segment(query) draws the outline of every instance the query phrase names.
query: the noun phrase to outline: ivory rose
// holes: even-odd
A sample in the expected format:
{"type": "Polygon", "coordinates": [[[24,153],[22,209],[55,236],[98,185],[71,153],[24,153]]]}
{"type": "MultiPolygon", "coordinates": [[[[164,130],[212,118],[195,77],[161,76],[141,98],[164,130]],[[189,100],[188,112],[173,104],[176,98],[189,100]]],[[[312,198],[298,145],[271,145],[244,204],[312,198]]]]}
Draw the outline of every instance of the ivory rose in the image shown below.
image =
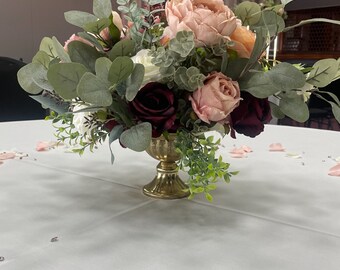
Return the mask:
{"type": "Polygon", "coordinates": [[[139,63],[144,65],[145,70],[144,77],[142,85],[144,85],[148,83],[154,81],[152,82],[158,81],[161,77],[159,70],[159,67],[155,66],[151,61],[152,57],[149,54],[150,50],[148,49],[141,49],[135,56],[131,57],[131,60],[135,63],[139,63]]]}
{"type": "Polygon", "coordinates": [[[234,14],[223,2],[223,0],[171,0],[166,3],[165,9],[168,25],[164,31],[164,35],[171,39],[175,37],[177,32],[185,30],[194,32],[195,38],[196,46],[206,45],[208,46],[218,44],[221,39],[229,39],[229,37],[234,31],[236,27],[236,18],[234,14]]]}
{"type": "Polygon", "coordinates": [[[222,73],[215,72],[209,75],[205,81],[203,87],[197,89],[189,98],[191,102],[193,110],[201,120],[207,123],[210,123],[210,121],[217,122],[226,120],[230,113],[239,105],[240,99],[240,91],[238,83],[239,82],[233,81],[222,73]]]}
{"type": "Polygon", "coordinates": [[[255,35],[252,31],[241,25],[241,24],[238,19],[238,21],[237,26],[234,32],[231,34],[230,39],[234,42],[234,46],[230,46],[229,48],[237,52],[239,57],[242,58],[247,58],[249,59],[254,47],[255,41],[256,36],[255,35]]]}

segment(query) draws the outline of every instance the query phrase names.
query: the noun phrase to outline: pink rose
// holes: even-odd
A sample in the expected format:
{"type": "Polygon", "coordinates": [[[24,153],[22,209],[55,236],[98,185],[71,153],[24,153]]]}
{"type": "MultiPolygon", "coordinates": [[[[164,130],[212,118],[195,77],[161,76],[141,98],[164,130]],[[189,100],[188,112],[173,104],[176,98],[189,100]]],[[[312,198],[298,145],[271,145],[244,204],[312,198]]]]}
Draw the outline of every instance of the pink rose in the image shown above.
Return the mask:
{"type": "Polygon", "coordinates": [[[236,28],[236,18],[234,14],[223,2],[223,0],[171,0],[166,3],[165,11],[168,24],[164,31],[164,35],[169,37],[170,39],[175,37],[177,32],[185,30],[193,32],[195,36],[196,46],[204,45],[208,46],[218,44],[222,38],[228,40],[230,36],[236,28]]]}
{"type": "Polygon", "coordinates": [[[87,40],[74,34],[73,34],[65,43],[64,47],[65,51],[68,51],[68,44],[73,41],[78,41],[82,42],[91,46],[93,46],[93,44],[87,40]]]}
{"type": "Polygon", "coordinates": [[[239,57],[242,58],[250,58],[250,56],[253,50],[255,42],[255,38],[256,38],[255,34],[250,30],[238,23],[236,28],[234,32],[231,34],[230,39],[234,42],[234,46],[230,46],[229,48],[237,52],[239,57]]]}
{"type": "Polygon", "coordinates": [[[192,107],[194,111],[201,120],[207,123],[211,123],[209,121],[218,122],[226,119],[233,110],[239,105],[240,97],[240,91],[238,83],[239,82],[233,81],[222,73],[215,72],[209,75],[205,81],[203,87],[197,89],[189,99],[191,101],[192,107]]]}

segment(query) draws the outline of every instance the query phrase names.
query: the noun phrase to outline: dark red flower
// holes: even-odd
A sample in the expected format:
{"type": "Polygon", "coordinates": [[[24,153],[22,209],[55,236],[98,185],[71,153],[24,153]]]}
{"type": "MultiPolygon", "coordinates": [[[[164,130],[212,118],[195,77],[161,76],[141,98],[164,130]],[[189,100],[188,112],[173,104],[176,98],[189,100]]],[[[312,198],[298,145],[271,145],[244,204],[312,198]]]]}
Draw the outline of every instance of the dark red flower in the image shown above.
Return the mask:
{"type": "Polygon", "coordinates": [[[230,114],[231,120],[231,130],[232,128],[231,136],[235,139],[235,132],[251,137],[255,137],[261,133],[264,129],[264,124],[268,123],[272,119],[270,106],[267,98],[263,99],[256,98],[247,92],[242,91],[241,96],[242,100],[240,102],[239,106],[230,114]]]}
{"type": "Polygon", "coordinates": [[[175,132],[175,125],[177,105],[174,94],[166,85],[156,82],[152,82],[144,86],[138,93],[132,102],[130,102],[130,108],[132,112],[138,120],[151,123],[153,130],[152,137],[157,137],[161,135],[163,131],[168,131],[175,132]]]}

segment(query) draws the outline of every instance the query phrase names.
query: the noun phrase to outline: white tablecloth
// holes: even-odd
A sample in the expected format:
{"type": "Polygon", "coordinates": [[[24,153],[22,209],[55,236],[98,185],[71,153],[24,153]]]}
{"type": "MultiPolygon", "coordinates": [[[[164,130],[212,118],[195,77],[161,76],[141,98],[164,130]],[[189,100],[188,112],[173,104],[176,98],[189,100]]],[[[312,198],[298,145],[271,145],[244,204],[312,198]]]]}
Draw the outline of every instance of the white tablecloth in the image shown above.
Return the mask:
{"type": "Polygon", "coordinates": [[[14,150],[26,153],[30,156],[21,159],[7,160],[0,167],[0,244],[0,270],[27,270],[148,269],[259,269],[263,270],[284,269],[340,269],[340,177],[328,176],[329,169],[336,164],[334,159],[340,156],[340,132],[267,125],[264,133],[254,139],[239,136],[236,140],[225,138],[221,152],[225,159],[231,162],[231,170],[241,171],[229,184],[220,183],[213,194],[214,200],[211,204],[198,195],[194,200],[157,200],[146,197],[141,192],[141,187],[153,178],[157,162],[145,153],[137,153],[122,148],[117,144],[112,145],[117,160],[114,165],[110,165],[110,156],[107,143],[93,153],[87,153],[81,157],[76,154],[66,153],[64,147],[38,153],[35,148],[37,142],[55,140],[51,123],[43,121],[24,121],[18,122],[0,123],[0,150],[14,150]],[[229,150],[246,144],[254,150],[247,158],[235,159],[230,157],[229,150]],[[268,152],[269,143],[282,143],[287,152],[268,152]],[[301,156],[297,158],[288,157],[288,153],[301,156]],[[57,241],[50,241],[56,237],[57,241]]]}

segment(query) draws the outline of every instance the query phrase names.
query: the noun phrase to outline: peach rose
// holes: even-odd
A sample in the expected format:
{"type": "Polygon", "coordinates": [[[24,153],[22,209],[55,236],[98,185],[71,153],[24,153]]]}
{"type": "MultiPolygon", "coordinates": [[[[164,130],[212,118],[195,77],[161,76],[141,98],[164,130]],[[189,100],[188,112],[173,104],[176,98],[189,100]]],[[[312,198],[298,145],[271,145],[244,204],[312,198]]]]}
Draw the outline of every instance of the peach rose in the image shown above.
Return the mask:
{"type": "Polygon", "coordinates": [[[239,105],[240,97],[240,91],[238,83],[239,82],[233,81],[222,73],[215,72],[209,75],[205,81],[204,86],[196,90],[189,98],[191,102],[193,110],[201,120],[207,123],[211,122],[209,121],[218,122],[226,119],[233,110],[239,105]]]}
{"type": "Polygon", "coordinates": [[[239,23],[237,23],[237,26],[234,32],[231,34],[230,39],[234,42],[234,46],[230,46],[229,48],[237,52],[239,57],[242,58],[247,58],[249,59],[254,47],[256,35],[250,30],[243,26],[239,23]]]}
{"type": "Polygon", "coordinates": [[[223,0],[171,0],[166,3],[165,10],[168,25],[164,31],[164,35],[169,37],[170,39],[175,37],[177,32],[185,30],[193,32],[195,36],[196,46],[204,45],[208,46],[218,44],[221,39],[229,39],[229,36],[232,34],[236,27],[236,18],[234,14],[223,2],[223,0]]]}
{"type": "Polygon", "coordinates": [[[65,42],[64,48],[66,52],[67,50],[68,52],[68,48],[67,48],[69,43],[73,41],[78,41],[82,42],[91,46],[93,46],[93,44],[87,40],[74,34],[65,42]]]}

